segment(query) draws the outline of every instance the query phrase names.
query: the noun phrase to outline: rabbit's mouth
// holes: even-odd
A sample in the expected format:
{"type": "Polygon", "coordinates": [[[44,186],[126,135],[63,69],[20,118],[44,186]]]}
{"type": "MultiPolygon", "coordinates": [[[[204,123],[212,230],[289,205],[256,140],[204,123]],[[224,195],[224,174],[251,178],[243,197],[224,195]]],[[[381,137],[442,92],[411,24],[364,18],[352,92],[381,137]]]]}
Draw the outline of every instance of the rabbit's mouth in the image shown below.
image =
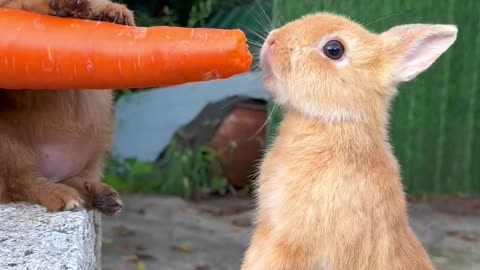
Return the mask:
{"type": "Polygon", "coordinates": [[[282,90],[283,89],[282,84],[278,77],[275,73],[271,65],[271,58],[270,53],[267,51],[261,55],[260,62],[260,66],[263,72],[263,84],[264,88],[272,97],[277,103],[281,104],[285,103],[285,99],[286,97],[282,90]]]}
{"type": "Polygon", "coordinates": [[[260,66],[263,72],[263,83],[265,88],[270,91],[274,91],[276,87],[276,81],[277,81],[276,77],[273,72],[270,62],[270,54],[268,50],[264,49],[261,54],[260,61],[260,66]]]}

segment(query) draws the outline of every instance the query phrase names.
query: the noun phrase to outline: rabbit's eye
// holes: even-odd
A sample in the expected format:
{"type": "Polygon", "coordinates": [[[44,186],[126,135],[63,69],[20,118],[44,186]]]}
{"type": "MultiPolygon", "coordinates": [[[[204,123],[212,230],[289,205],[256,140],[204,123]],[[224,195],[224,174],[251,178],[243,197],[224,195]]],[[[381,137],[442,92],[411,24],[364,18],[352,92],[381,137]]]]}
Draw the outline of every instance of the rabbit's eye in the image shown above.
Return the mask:
{"type": "Polygon", "coordinates": [[[344,52],[344,48],[342,44],[339,41],[335,40],[330,40],[324,45],[323,49],[323,53],[329,58],[334,60],[338,60],[339,59],[343,56],[344,52]]]}

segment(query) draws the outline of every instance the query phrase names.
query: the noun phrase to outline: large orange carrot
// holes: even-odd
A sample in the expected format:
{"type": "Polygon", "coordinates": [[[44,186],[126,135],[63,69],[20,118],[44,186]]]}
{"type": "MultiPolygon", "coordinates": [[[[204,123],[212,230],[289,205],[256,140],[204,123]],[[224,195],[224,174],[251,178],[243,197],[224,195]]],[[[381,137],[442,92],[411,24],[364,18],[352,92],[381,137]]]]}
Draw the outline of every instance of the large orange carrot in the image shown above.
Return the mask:
{"type": "Polygon", "coordinates": [[[244,33],[240,30],[230,30],[157,26],[148,28],[126,26],[109,23],[57,17],[36,14],[18,10],[0,9],[0,88],[9,89],[47,89],[56,90],[69,89],[140,88],[157,87],[229,77],[249,70],[253,57],[249,52],[244,33]]]}

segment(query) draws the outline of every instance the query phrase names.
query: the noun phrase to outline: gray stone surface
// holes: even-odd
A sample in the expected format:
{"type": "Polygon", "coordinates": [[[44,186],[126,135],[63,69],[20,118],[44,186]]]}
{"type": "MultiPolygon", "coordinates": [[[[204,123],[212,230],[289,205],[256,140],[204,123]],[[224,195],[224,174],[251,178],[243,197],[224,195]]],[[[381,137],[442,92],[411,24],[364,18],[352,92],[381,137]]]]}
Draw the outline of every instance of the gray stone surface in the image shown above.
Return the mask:
{"type": "MultiPolygon", "coordinates": [[[[128,270],[141,269],[136,265],[141,261],[147,270],[238,270],[253,229],[248,223],[252,215],[250,201],[243,199],[227,199],[189,203],[181,199],[152,196],[123,194],[122,198],[125,204],[125,212],[114,218],[104,217],[103,222],[103,233],[105,237],[102,252],[103,270],[128,270]],[[181,251],[182,246],[187,247],[191,250],[181,251]]],[[[445,211],[446,203],[410,203],[409,213],[412,226],[421,241],[425,246],[438,270],[480,270],[480,199],[475,202],[464,202],[457,205],[448,204],[452,211],[445,211]],[[468,209],[479,209],[473,212],[468,209]],[[466,210],[465,214],[460,212],[466,210]]]]}
{"type": "Polygon", "coordinates": [[[95,248],[96,244],[95,235],[95,226],[93,214],[82,210],[74,212],[49,213],[42,207],[23,204],[5,204],[0,206],[0,270],[94,270],[96,263],[95,248]]]}

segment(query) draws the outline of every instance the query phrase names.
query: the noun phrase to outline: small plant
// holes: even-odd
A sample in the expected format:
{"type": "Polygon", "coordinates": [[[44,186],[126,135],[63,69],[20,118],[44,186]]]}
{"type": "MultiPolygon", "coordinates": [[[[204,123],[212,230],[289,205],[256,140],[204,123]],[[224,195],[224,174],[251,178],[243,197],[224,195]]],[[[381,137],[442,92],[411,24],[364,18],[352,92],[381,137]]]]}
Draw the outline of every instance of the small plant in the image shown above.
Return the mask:
{"type": "Polygon", "coordinates": [[[217,161],[217,154],[211,148],[203,146],[199,147],[195,152],[190,149],[180,150],[174,141],[170,146],[162,162],[161,166],[165,172],[165,183],[161,191],[163,193],[177,193],[181,189],[183,193],[182,195],[186,197],[191,197],[196,193],[204,193],[209,186],[209,183],[214,176],[215,178],[215,169],[217,161]]]}
{"type": "Polygon", "coordinates": [[[145,162],[141,162],[133,159],[118,160],[110,157],[105,172],[105,182],[121,192],[143,192],[148,193],[157,189],[159,184],[157,181],[150,181],[150,179],[157,179],[156,170],[155,172],[154,164],[145,162]]]}
{"type": "Polygon", "coordinates": [[[222,177],[218,159],[220,154],[207,146],[202,146],[195,150],[189,149],[181,150],[172,142],[160,164],[141,162],[134,159],[119,160],[112,157],[107,164],[105,176],[105,182],[115,188],[120,192],[160,193],[161,194],[179,196],[191,199],[201,197],[207,194],[214,194],[225,195],[231,187],[226,179],[222,177]]]}

